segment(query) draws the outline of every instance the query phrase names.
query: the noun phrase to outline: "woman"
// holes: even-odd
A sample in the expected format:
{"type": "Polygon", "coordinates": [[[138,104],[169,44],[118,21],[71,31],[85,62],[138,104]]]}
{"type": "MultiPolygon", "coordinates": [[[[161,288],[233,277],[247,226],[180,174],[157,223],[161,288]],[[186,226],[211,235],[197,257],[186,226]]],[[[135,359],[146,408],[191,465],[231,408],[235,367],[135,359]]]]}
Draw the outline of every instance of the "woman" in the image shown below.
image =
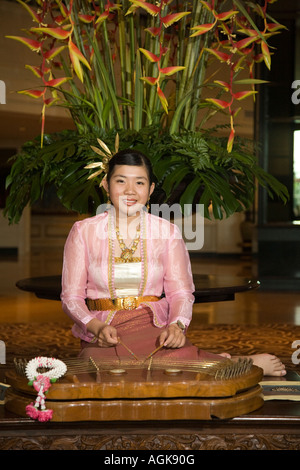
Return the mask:
{"type": "MultiPolygon", "coordinates": [[[[81,339],[81,357],[106,358],[116,359],[129,353],[142,358],[146,357],[160,346],[154,357],[160,358],[203,359],[212,359],[221,360],[229,354],[217,355],[199,349],[188,341],[185,334],[192,317],[194,287],[189,256],[178,228],[164,219],[150,214],[144,210],[154,189],[154,185],[150,161],[138,151],[126,150],[117,153],[109,161],[106,175],[102,183],[109,196],[111,203],[110,209],[96,216],[75,223],[71,230],[65,245],[62,281],[62,301],[63,309],[74,321],[73,334],[81,339]]],[[[277,357],[265,354],[253,356],[254,363],[263,368],[266,375],[284,375],[286,369],[277,357]]]]}

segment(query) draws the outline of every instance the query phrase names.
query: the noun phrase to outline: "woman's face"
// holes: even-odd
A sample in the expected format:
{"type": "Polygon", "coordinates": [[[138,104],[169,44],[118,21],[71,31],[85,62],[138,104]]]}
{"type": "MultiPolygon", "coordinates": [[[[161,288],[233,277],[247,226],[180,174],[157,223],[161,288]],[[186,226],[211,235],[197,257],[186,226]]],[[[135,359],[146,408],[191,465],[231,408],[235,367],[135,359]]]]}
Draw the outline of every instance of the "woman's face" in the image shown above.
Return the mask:
{"type": "Polygon", "coordinates": [[[110,179],[109,184],[105,181],[103,185],[105,190],[109,193],[110,199],[118,215],[126,215],[128,217],[134,217],[138,215],[139,210],[147,204],[148,200],[154,189],[154,183],[150,184],[149,178],[146,168],[142,166],[116,165],[110,179]]]}

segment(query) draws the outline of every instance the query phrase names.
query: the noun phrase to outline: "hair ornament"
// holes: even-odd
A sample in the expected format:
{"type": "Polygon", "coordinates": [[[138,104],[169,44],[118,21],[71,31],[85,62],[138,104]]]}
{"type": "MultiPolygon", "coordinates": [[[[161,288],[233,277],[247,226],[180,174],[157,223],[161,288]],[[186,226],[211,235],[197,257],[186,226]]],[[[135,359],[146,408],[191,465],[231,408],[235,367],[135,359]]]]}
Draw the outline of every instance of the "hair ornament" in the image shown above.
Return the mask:
{"type": "Polygon", "coordinates": [[[104,171],[105,174],[100,184],[101,187],[103,179],[106,177],[109,169],[109,162],[112,157],[119,151],[119,135],[117,132],[115,139],[115,149],[114,154],[111,151],[108,147],[101,139],[97,138],[97,140],[102,150],[98,147],[92,146],[91,147],[93,151],[102,157],[102,162],[96,162],[89,164],[84,167],[86,169],[91,169],[100,168],[89,176],[88,179],[89,180],[96,177],[104,171]]]}

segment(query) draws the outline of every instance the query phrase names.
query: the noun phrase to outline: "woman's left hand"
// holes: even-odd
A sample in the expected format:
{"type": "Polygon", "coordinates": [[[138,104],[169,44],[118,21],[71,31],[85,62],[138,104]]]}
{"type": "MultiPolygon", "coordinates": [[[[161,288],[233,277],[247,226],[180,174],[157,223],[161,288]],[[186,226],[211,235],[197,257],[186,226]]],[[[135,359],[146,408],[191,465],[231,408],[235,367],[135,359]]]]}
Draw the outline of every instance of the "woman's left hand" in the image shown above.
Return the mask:
{"type": "Polygon", "coordinates": [[[165,347],[170,348],[179,348],[183,347],[186,341],[186,337],[183,332],[178,326],[177,324],[171,324],[161,333],[160,338],[160,344],[164,344],[165,347]]]}

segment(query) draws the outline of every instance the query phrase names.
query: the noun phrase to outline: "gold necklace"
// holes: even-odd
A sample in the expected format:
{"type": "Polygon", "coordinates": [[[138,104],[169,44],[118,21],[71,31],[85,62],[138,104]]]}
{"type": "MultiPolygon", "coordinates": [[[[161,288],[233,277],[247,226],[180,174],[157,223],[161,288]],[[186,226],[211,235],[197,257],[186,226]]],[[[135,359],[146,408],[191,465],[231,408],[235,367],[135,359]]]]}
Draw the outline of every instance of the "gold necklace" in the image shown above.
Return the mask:
{"type": "Polygon", "coordinates": [[[140,240],[140,226],[137,227],[136,235],[135,239],[134,239],[129,247],[125,245],[124,241],[120,235],[119,229],[120,228],[116,227],[116,234],[119,244],[121,251],[120,261],[123,262],[134,262],[138,260],[138,258],[134,258],[133,255],[135,252],[137,248],[138,244],[140,240]]]}

